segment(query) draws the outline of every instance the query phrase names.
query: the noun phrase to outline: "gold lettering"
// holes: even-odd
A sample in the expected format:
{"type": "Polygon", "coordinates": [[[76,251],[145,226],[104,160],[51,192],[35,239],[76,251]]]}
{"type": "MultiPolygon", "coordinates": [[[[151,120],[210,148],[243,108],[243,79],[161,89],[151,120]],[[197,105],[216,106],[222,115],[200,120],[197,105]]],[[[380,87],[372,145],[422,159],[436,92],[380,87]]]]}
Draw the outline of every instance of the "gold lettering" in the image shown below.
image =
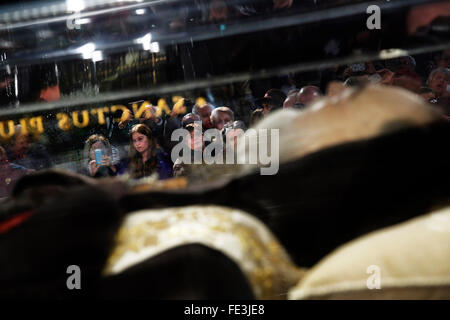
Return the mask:
{"type": "Polygon", "coordinates": [[[91,110],[91,114],[94,115],[98,114],[98,124],[102,125],[105,124],[105,119],[104,112],[109,112],[108,108],[99,108],[91,110]]]}
{"type": "Polygon", "coordinates": [[[42,116],[37,116],[39,117],[34,117],[29,119],[29,122],[30,126],[33,130],[35,132],[39,134],[41,134],[44,132],[43,121],[42,116]]]}
{"type": "Polygon", "coordinates": [[[162,98],[158,100],[158,107],[157,116],[161,116],[162,112],[163,109],[164,111],[164,113],[168,115],[170,115],[171,111],[169,108],[165,99],[162,98]]]}
{"type": "Polygon", "coordinates": [[[20,125],[21,129],[20,135],[24,135],[28,134],[28,127],[27,129],[28,125],[27,124],[28,118],[23,118],[19,120],[20,125]]]}
{"type": "Polygon", "coordinates": [[[200,97],[199,96],[196,100],[196,104],[199,106],[201,106],[207,103],[208,102],[204,99],[206,98],[200,97]]]}
{"type": "Polygon", "coordinates": [[[114,118],[114,122],[119,122],[127,120],[131,112],[130,111],[128,108],[122,105],[113,105],[110,109],[112,113],[116,112],[117,110],[121,110],[123,111],[121,117],[119,118],[114,118]]]}
{"type": "Polygon", "coordinates": [[[184,97],[180,96],[173,96],[172,99],[172,103],[174,104],[178,102],[178,101],[184,97]]]}
{"type": "Polygon", "coordinates": [[[134,112],[135,118],[136,119],[142,118],[141,117],[141,116],[145,111],[145,117],[146,119],[150,118],[151,114],[149,108],[147,107],[151,105],[151,103],[147,101],[144,101],[138,109],[138,106],[135,102],[132,106],[134,112]]]}
{"type": "Polygon", "coordinates": [[[0,123],[0,136],[5,139],[7,139],[11,138],[14,134],[14,121],[10,120],[7,121],[8,129],[9,129],[7,134],[5,131],[5,125],[3,121],[1,122],[0,123]]]}
{"type": "Polygon", "coordinates": [[[78,111],[76,111],[72,112],[72,119],[74,126],[81,128],[83,128],[89,125],[89,114],[87,110],[85,110],[81,111],[81,112],[83,120],[80,124],[78,113],[80,112],[78,111]]]}
{"type": "Polygon", "coordinates": [[[58,120],[58,126],[61,130],[66,131],[70,130],[71,128],[71,124],[69,116],[65,113],[58,113],[56,116],[58,120]]]}
{"type": "Polygon", "coordinates": [[[174,104],[173,109],[172,111],[176,113],[177,114],[185,114],[186,112],[186,107],[184,105],[185,99],[183,98],[179,100],[174,104]]]}

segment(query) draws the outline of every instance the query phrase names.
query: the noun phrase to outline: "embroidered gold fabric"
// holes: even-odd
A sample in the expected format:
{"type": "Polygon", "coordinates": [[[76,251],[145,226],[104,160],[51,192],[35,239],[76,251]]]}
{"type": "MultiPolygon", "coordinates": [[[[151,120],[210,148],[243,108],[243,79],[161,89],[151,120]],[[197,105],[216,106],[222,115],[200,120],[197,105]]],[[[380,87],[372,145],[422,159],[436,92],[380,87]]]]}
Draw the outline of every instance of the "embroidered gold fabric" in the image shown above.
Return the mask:
{"type": "Polygon", "coordinates": [[[104,274],[109,275],[117,274],[138,263],[172,248],[185,244],[200,243],[223,253],[238,264],[249,281],[257,299],[286,299],[289,288],[297,283],[304,271],[294,265],[285,251],[271,232],[259,220],[240,210],[216,206],[190,206],[186,207],[139,211],[129,214],[118,232],[116,239],[116,245],[107,263],[104,274]]]}

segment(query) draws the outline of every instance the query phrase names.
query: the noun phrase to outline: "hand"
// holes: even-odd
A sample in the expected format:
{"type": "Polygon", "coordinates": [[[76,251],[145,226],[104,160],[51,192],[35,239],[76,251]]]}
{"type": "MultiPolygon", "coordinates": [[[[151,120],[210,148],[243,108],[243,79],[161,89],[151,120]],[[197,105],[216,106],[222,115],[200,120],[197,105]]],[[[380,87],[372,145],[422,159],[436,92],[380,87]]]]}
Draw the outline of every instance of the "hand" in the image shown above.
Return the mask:
{"type": "Polygon", "coordinates": [[[89,163],[89,172],[91,176],[95,176],[96,173],[99,167],[96,163],[96,160],[91,160],[89,163]]]}
{"type": "Polygon", "coordinates": [[[109,167],[115,172],[116,170],[114,166],[112,166],[112,162],[110,157],[103,154],[101,163],[99,166],[96,162],[96,160],[91,160],[89,163],[89,172],[91,176],[95,176],[95,175],[100,167],[105,166],[109,167]]]}
{"type": "Polygon", "coordinates": [[[119,128],[122,129],[126,126],[128,122],[132,120],[132,112],[129,110],[125,110],[122,115],[121,120],[119,123],[119,128]]]}
{"type": "Polygon", "coordinates": [[[158,107],[154,106],[150,104],[145,107],[145,112],[144,110],[143,117],[139,120],[151,120],[156,121],[157,117],[157,113],[158,107]]]}

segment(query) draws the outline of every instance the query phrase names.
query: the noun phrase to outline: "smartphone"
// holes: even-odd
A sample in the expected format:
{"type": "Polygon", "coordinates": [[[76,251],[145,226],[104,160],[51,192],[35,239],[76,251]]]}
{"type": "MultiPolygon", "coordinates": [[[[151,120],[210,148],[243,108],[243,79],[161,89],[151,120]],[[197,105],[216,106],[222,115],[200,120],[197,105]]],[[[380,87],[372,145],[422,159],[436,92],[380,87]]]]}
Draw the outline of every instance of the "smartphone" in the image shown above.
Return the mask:
{"type": "Polygon", "coordinates": [[[99,165],[102,163],[102,149],[95,149],[94,152],[95,156],[96,164],[99,165]]]}

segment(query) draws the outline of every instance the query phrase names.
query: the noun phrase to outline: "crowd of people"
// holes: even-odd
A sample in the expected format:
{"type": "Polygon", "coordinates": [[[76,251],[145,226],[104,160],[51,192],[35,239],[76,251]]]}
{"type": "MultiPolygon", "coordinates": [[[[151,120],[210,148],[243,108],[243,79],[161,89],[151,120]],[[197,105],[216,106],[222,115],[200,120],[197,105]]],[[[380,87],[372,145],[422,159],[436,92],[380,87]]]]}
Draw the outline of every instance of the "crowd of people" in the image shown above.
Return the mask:
{"type": "MultiPolygon", "coordinates": [[[[247,127],[252,127],[273,112],[280,109],[292,109],[303,110],[326,94],[331,95],[337,94],[346,87],[363,87],[372,83],[400,87],[415,94],[441,111],[444,118],[450,120],[450,49],[433,56],[433,61],[421,59],[419,63],[411,55],[389,60],[360,63],[323,70],[320,78],[313,82],[297,88],[301,74],[288,76],[291,81],[278,88],[270,88],[261,99],[247,95],[247,101],[252,106],[246,119],[235,119],[235,112],[228,106],[216,107],[205,101],[195,104],[184,98],[178,101],[175,110],[182,110],[186,112],[173,112],[169,115],[158,112],[158,107],[149,104],[139,119],[134,119],[131,111],[117,126],[121,132],[127,132],[129,139],[129,146],[121,146],[99,133],[92,134],[86,139],[84,151],[84,163],[80,173],[93,177],[115,176],[127,174],[133,179],[138,179],[156,174],[159,179],[191,175],[193,168],[205,166],[205,163],[194,163],[195,153],[201,153],[210,141],[203,141],[202,134],[209,129],[217,129],[223,138],[223,150],[235,146],[240,134],[244,133],[247,127]],[[178,156],[172,157],[172,150],[179,141],[172,139],[172,133],[178,128],[185,128],[190,135],[185,140],[191,153],[192,163],[184,163],[178,156]]],[[[8,170],[2,170],[2,181],[10,188],[21,175],[34,171],[53,167],[53,162],[42,144],[34,143],[32,134],[21,134],[18,125],[16,136],[2,150],[2,165],[8,164],[8,170]]],[[[2,190],[2,197],[9,193],[2,190]]]]}

